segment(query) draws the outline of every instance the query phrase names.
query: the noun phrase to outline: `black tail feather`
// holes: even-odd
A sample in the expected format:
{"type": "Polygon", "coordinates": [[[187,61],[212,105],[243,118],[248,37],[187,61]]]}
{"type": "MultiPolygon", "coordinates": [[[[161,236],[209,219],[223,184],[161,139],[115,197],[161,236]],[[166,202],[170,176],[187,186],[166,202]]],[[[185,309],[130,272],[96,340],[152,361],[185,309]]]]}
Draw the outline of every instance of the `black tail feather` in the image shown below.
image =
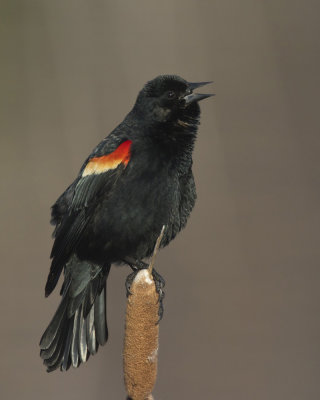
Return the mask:
{"type": "Polygon", "coordinates": [[[45,360],[51,358],[55,351],[58,345],[58,342],[60,338],[60,334],[61,333],[57,332],[56,336],[49,347],[46,349],[41,349],[40,354],[41,358],[45,360]]]}
{"type": "Polygon", "coordinates": [[[79,330],[79,352],[80,358],[82,362],[86,362],[87,358],[87,346],[86,327],[86,322],[83,315],[83,306],[81,309],[80,325],[79,330]]]}
{"type": "Polygon", "coordinates": [[[67,298],[65,297],[64,296],[60,304],[49,325],[43,335],[40,341],[40,345],[41,349],[48,349],[52,344],[56,336],[56,335],[61,327],[62,321],[65,317],[66,311],[66,306],[67,298]]]}
{"type": "Polygon", "coordinates": [[[71,355],[72,366],[75,368],[78,367],[79,363],[79,334],[80,318],[80,314],[79,309],[75,312],[74,320],[72,336],[71,355]]]}
{"type": "Polygon", "coordinates": [[[67,339],[66,340],[64,352],[63,357],[63,361],[61,365],[61,371],[67,371],[69,368],[71,364],[71,360],[70,351],[72,339],[73,326],[73,322],[70,318],[69,322],[67,339]]]}
{"type": "Polygon", "coordinates": [[[108,330],[106,320],[106,287],[104,287],[101,292],[99,296],[96,300],[94,304],[94,316],[95,324],[96,338],[97,340],[100,345],[104,345],[106,342],[108,338],[108,330]]]}
{"type": "Polygon", "coordinates": [[[98,350],[99,344],[96,339],[95,327],[94,320],[94,307],[92,307],[87,317],[86,322],[87,333],[88,343],[88,349],[90,354],[92,355],[96,354],[97,350],[98,350]]]}
{"type": "Polygon", "coordinates": [[[69,266],[65,273],[65,280],[63,293],[61,302],[48,327],[44,333],[40,341],[40,353],[48,372],[52,371],[60,367],[61,371],[65,371],[69,369],[70,365],[77,367],[82,363],[86,362],[90,355],[96,354],[98,347],[106,342],[108,337],[108,333],[106,319],[106,284],[105,280],[110,267],[95,274],[88,274],[88,282],[80,294],[76,289],[75,283],[77,279],[70,271],[74,271],[69,266]]]}

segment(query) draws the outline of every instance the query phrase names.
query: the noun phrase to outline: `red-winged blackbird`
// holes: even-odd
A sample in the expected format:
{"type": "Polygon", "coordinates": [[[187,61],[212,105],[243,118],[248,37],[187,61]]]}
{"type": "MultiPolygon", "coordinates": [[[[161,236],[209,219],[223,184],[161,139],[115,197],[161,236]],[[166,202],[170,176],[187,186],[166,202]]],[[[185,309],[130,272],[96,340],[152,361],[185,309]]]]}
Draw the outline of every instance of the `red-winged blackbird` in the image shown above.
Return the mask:
{"type": "MultiPolygon", "coordinates": [[[[126,263],[137,269],[144,267],[143,259],[150,256],[163,225],[167,227],[160,247],[166,246],[185,225],[195,203],[196,193],[192,169],[192,154],[199,123],[200,109],[197,101],[207,98],[210,94],[194,94],[193,90],[211,82],[190,83],[177,76],[159,76],[146,84],[139,94],[132,110],[120,125],[96,147],[84,163],[77,178],[58,199],[52,208],[52,224],[56,226],[53,235],[55,239],[51,254],[52,262],[45,290],[47,297],[54,289],[64,268],[64,282],[61,290],[62,300],[53,318],[40,341],[41,354],[48,372],[58,369],[67,370],[71,364],[75,367],[97,352],[99,346],[107,341],[108,333],[106,321],[106,280],[112,263],[126,263]]],[[[155,273],[155,277],[161,289],[161,278],[155,273]]]]}

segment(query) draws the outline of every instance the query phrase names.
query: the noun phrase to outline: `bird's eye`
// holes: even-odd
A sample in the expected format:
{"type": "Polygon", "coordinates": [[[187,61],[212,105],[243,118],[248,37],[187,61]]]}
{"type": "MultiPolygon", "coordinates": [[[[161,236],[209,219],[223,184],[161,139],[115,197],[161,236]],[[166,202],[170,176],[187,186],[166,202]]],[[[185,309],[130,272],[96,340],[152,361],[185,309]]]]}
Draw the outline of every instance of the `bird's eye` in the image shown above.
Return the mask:
{"type": "Polygon", "coordinates": [[[170,91],[167,93],[167,97],[170,99],[174,99],[176,96],[175,92],[174,91],[170,91]]]}

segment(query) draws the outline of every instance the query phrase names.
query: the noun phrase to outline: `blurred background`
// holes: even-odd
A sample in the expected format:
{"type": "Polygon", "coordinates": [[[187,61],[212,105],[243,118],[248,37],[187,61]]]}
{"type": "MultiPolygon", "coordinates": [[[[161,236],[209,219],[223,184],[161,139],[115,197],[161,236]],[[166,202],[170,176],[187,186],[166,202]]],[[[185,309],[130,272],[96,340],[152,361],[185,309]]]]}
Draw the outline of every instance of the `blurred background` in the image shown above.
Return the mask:
{"type": "Polygon", "coordinates": [[[155,399],[284,400],[318,400],[320,396],[320,346],[319,235],[320,231],[319,190],[319,110],[320,30],[318,1],[260,0],[227,1],[165,0],[160,1],[2,0],[0,4],[1,53],[0,58],[0,153],[1,337],[1,399],[125,399],[122,371],[122,355],[125,303],[124,281],[129,271],[126,267],[112,269],[108,284],[108,317],[110,336],[108,344],[79,369],[47,374],[39,356],[38,342],[59,302],[58,292],[45,300],[44,291],[52,242],[49,209],[58,196],[75,177],[91,149],[120,122],[133,105],[137,94],[145,82],[160,74],[178,74],[190,81],[214,80],[215,97],[202,102],[202,118],[194,159],[194,171],[197,183],[198,201],[187,228],[158,258],[158,270],[166,280],[165,314],[160,329],[160,352],[158,381],[154,391],[155,399]]]}

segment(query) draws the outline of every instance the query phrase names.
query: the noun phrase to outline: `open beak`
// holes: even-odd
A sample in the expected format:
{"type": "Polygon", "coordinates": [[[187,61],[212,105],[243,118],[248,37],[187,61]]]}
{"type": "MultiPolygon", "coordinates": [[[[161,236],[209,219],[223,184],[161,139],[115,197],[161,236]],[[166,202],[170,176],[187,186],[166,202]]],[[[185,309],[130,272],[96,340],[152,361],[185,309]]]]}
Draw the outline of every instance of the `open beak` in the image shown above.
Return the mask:
{"type": "MultiPolygon", "coordinates": [[[[194,102],[197,102],[204,99],[215,95],[213,94],[206,94],[192,93],[188,95],[187,94],[184,98],[186,106],[187,105],[194,102]]],[[[189,81],[188,85],[191,90],[193,90],[208,84],[212,83],[212,81],[208,81],[210,82],[198,82],[190,83],[189,81]]]]}

